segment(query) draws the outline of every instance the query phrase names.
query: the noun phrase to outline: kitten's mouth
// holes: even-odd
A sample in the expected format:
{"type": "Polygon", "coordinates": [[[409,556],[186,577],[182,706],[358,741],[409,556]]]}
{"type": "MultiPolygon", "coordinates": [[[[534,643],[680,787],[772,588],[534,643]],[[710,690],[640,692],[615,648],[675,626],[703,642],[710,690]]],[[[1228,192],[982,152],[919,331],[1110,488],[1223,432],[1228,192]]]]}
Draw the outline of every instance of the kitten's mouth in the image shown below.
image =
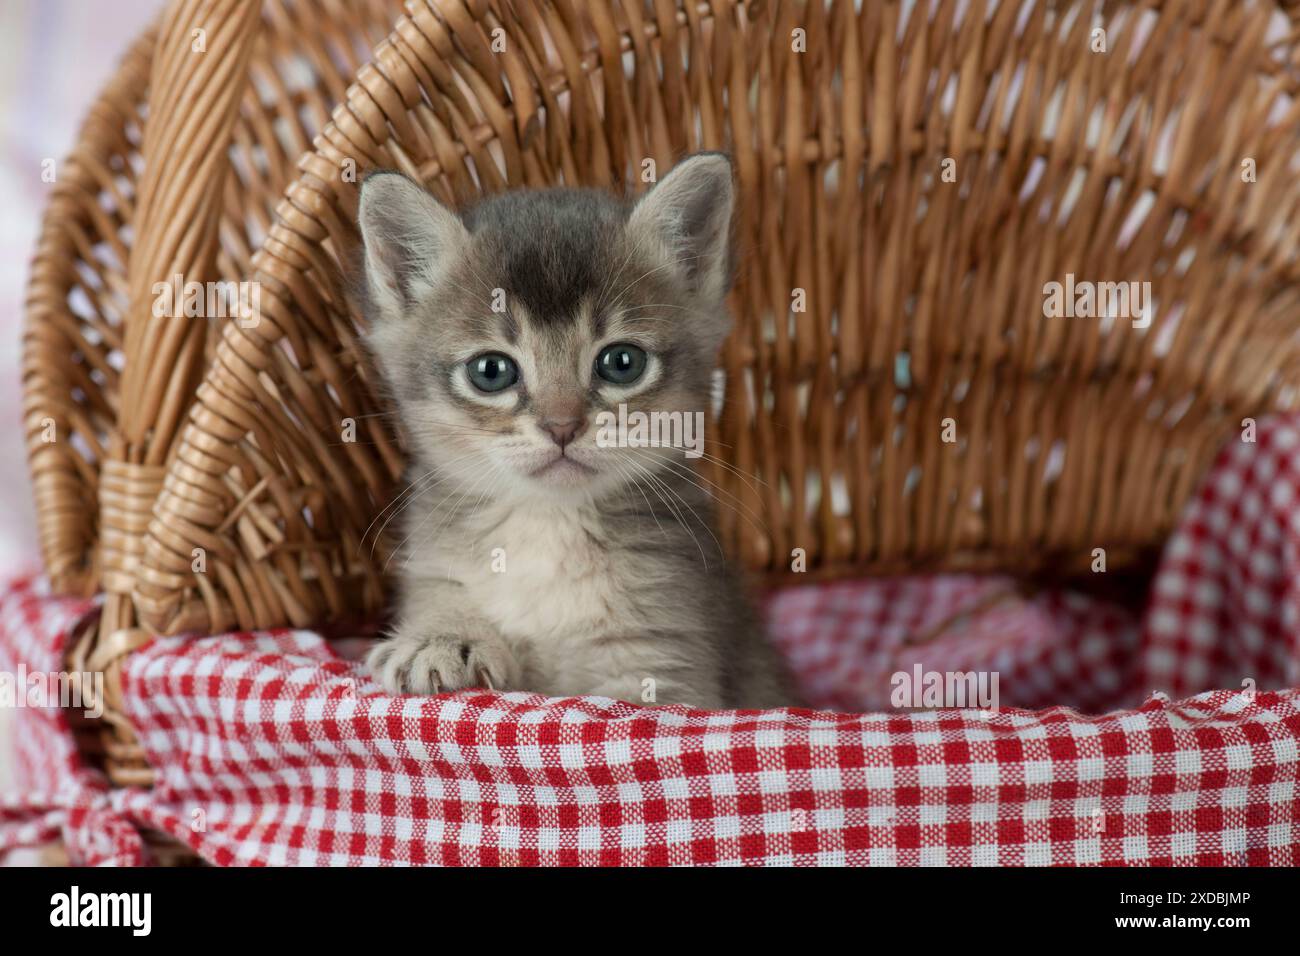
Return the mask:
{"type": "Polygon", "coordinates": [[[557,478],[572,479],[594,474],[595,469],[561,453],[550,461],[531,471],[530,476],[536,478],[557,478]]]}

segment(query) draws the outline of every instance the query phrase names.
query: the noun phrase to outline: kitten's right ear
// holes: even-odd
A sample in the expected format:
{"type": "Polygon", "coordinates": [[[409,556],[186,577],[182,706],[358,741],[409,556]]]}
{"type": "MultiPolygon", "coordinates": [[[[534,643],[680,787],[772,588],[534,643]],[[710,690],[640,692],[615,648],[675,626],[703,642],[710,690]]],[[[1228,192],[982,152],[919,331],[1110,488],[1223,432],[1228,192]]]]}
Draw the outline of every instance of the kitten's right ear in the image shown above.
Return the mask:
{"type": "Polygon", "coordinates": [[[358,219],[365,250],[366,281],[371,298],[384,315],[396,314],[411,306],[433,283],[440,269],[468,240],[469,234],[459,216],[439,202],[419,184],[396,172],[377,172],[366,177],[362,183],[358,219]]]}

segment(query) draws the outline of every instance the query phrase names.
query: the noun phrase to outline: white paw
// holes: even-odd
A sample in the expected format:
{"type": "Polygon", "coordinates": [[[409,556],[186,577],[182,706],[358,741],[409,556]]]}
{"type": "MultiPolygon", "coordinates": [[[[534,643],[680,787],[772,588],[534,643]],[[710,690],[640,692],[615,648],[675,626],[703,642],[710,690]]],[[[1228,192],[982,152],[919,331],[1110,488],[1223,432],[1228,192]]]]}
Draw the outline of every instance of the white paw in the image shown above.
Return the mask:
{"type": "Polygon", "coordinates": [[[367,667],[385,689],[394,694],[434,694],[474,687],[501,690],[518,686],[519,667],[511,651],[500,638],[451,634],[423,634],[401,633],[373,647],[367,658],[367,667]]]}

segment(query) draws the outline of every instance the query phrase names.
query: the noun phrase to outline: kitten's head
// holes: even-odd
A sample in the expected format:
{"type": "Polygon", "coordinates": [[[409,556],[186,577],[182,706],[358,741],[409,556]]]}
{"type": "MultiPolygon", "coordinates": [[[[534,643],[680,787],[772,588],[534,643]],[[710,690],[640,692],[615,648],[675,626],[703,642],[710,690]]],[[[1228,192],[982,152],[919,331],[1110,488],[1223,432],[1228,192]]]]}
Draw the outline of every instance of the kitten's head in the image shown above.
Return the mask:
{"type": "Polygon", "coordinates": [[[715,355],[729,325],[723,302],[730,282],[731,165],[722,154],[702,153],[684,159],[632,206],[599,191],[559,189],[512,192],[486,199],[459,216],[400,173],[371,174],[362,185],[359,218],[365,249],[368,343],[396,399],[419,467],[443,471],[450,486],[490,498],[597,498],[624,487],[644,470],[681,469],[682,449],[612,444],[603,413],[663,412],[702,413],[708,408],[715,355]]]}

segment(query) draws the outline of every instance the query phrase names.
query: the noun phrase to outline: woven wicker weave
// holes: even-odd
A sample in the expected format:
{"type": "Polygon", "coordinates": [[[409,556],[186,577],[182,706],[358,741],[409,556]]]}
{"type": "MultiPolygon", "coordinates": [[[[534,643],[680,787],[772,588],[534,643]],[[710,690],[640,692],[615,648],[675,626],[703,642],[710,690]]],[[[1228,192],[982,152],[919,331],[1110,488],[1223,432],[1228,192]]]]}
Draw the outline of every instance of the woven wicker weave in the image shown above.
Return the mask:
{"type": "Polygon", "coordinates": [[[24,413],[40,540],[46,570],[56,591],[89,596],[98,584],[93,551],[96,538],[98,466],[117,416],[128,242],[124,234],[131,220],[140,135],[141,94],[146,85],[155,38],[152,29],[133,46],[118,72],[89,113],[74,151],[61,166],[47,207],[29,281],[24,351],[24,413]]]}
{"type": "Polygon", "coordinates": [[[129,566],[139,547],[165,456],[188,406],[204,360],[202,344],[220,329],[158,317],[150,326],[151,285],[172,278],[168,265],[191,269],[198,257],[209,260],[195,279],[240,279],[272,222],[274,207],[304,153],[361,64],[401,11],[400,0],[270,0],[260,4],[207,1],[171,4],[161,27],[168,57],[155,59],[159,29],[151,29],[135,44],[89,113],[73,151],[59,166],[31,269],[24,348],[25,419],[43,558],[54,588],[61,593],[91,594],[101,586],[101,570],[129,566]],[[109,513],[144,516],[105,530],[104,554],[99,553],[101,469],[109,513]],[[123,324],[126,315],[140,316],[140,322],[123,324]]]}
{"type": "MultiPolygon", "coordinates": [[[[152,507],[177,436],[221,324],[153,314],[154,283],[182,274],[186,280],[237,280],[249,272],[252,253],[271,227],[276,203],[302,155],[347,89],[348,82],[400,13],[400,0],[266,0],[179,0],[168,7],[159,24],[137,42],[87,118],[73,154],[60,166],[32,267],[24,348],[25,419],[43,555],[56,592],[106,595],[100,633],[88,632],[78,650],[116,674],[118,657],[141,642],[130,597],[152,507]]],[[[109,762],[120,782],[140,782],[147,773],[125,720],[107,720],[109,762]]],[[[109,706],[116,704],[116,682],[110,679],[109,706]]]]}
{"type": "Polygon", "coordinates": [[[399,167],[457,204],[508,186],[583,183],[635,189],[644,158],[665,169],[684,151],[732,149],[740,183],[742,274],[732,302],[740,322],[724,356],[729,399],[715,434],[732,467],[707,476],[759,518],[751,523],[722,508],[726,538],[753,568],[787,574],[797,547],[815,573],[1080,562],[1106,547],[1111,567],[1160,540],[1213,448],[1241,418],[1296,398],[1281,386],[1295,380],[1293,216],[1298,195],[1287,167],[1300,114],[1283,108],[1295,77],[1265,41],[1272,3],[1116,7],[1105,16],[1107,53],[1092,52],[1091,3],[997,7],[989,19],[954,20],[958,3],[900,25],[898,4],[592,3],[456,3],[414,2],[310,154],[254,264],[262,290],[262,325],[226,328],[156,505],[135,597],[144,624],[163,633],[314,622],[380,607],[385,590],[362,537],[389,495],[403,458],[375,400],[336,262],[351,253],[357,188],[340,170],[399,167]],[[1094,281],[1150,280],[1157,304],[1153,326],[1043,318],[1044,283],[1071,275],[1094,281]],[[207,553],[206,572],[191,572],[196,547],[207,553]],[[1244,157],[1255,161],[1256,183],[1240,177],[1244,157]],[[944,160],[955,160],[955,182],[943,181],[944,160]]]}
{"type": "MultiPolygon", "coordinates": [[[[720,509],[724,539],[749,566],[777,580],[805,580],[790,565],[800,548],[813,575],[917,569],[1078,567],[1104,547],[1112,570],[1158,545],[1214,449],[1245,418],[1297,402],[1296,189],[1291,168],[1299,122],[1296,37],[1277,2],[1068,2],[973,4],[874,2],[413,0],[287,181],[284,162],[236,170],[220,210],[199,185],[179,193],[199,210],[181,224],[161,205],[131,250],[131,273],[110,283],[139,308],[139,292],[176,265],[260,283],[260,323],[197,331],[174,318],[127,327],[125,401],[118,403],[111,375],[86,400],[83,368],[59,368],[55,345],[29,366],[29,419],[54,406],[90,450],[32,450],[48,561],[69,586],[90,587],[96,462],[104,461],[99,503],[104,540],[105,626],[81,642],[81,656],[108,668],[147,634],[319,623],[380,610],[386,587],[365,532],[391,496],[403,463],[401,443],[375,394],[339,268],[354,252],[357,182],[369,168],[400,168],[455,204],[511,186],[583,183],[636,192],[647,158],[662,172],[685,151],[725,147],[736,157],[741,273],[732,302],[738,325],[722,358],[727,393],[707,477],[741,507],[720,509]],[[1045,282],[1151,282],[1153,323],[1044,317],[1045,282]],[[252,237],[240,224],[283,189],[276,221],[249,264],[252,237]]],[[[242,72],[219,63],[176,95],[194,67],[155,58],[149,123],[170,123],[168,138],[145,130],[145,170],[153,147],[233,142],[246,157],[274,117],[298,115],[283,99],[247,96],[229,131],[197,125],[198,103],[230,104],[242,72]]],[[[51,285],[30,315],[29,343],[57,324],[64,341],[116,342],[67,312],[68,286],[51,285]]],[[[92,189],[46,224],[50,247],[80,263],[92,189]]],[[[265,30],[226,2],[231,45],[257,64],[265,30]]],[[[148,778],[124,728],[108,758],[124,782],[148,778]]],[[[184,0],[170,7],[164,37],[194,20],[184,0]]],[[[343,4],[322,4],[321,36],[337,27],[343,4]]],[[[135,155],[109,135],[81,149],[135,155]]],[[[315,95],[341,83],[322,62],[315,95]]],[[[140,65],[116,86],[140,93],[140,65]]]]}

